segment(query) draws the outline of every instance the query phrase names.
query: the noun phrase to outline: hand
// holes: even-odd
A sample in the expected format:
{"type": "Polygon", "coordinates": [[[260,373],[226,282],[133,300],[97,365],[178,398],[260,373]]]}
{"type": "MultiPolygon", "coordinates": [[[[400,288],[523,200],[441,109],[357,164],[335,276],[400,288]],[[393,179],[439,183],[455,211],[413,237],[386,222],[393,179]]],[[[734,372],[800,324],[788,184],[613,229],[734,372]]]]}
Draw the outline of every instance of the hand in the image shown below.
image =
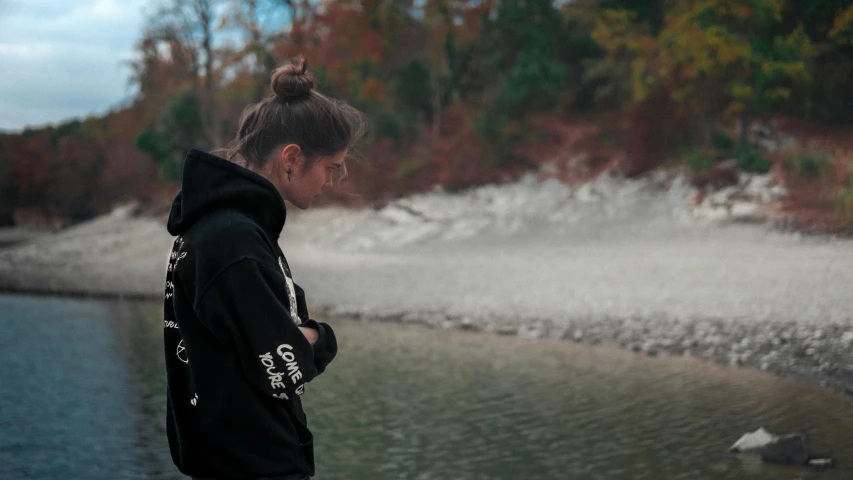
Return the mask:
{"type": "Polygon", "coordinates": [[[318,339],[319,334],[314,328],[306,327],[299,327],[303,334],[312,346],[314,345],[318,339]]]}

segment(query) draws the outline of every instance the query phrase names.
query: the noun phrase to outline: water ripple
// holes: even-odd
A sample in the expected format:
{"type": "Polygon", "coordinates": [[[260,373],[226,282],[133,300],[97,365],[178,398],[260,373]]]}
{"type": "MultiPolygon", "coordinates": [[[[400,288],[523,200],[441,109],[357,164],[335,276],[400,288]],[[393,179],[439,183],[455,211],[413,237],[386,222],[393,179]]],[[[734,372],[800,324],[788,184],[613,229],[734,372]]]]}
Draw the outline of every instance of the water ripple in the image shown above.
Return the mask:
{"type": "MultiPolygon", "coordinates": [[[[657,479],[852,479],[853,442],[849,434],[853,425],[853,399],[827,390],[750,370],[722,367],[691,359],[642,356],[606,347],[589,347],[559,342],[332,319],[341,350],[325,374],[310,383],[303,398],[310,425],[316,437],[317,480],[657,479]],[[775,467],[731,457],[724,450],[743,433],[762,425],[774,431],[806,431],[812,449],[835,456],[840,467],[820,474],[794,467],[775,467]]],[[[0,478],[100,478],[183,479],[171,463],[165,437],[165,406],[160,304],[99,302],[0,296],[0,478]]]]}

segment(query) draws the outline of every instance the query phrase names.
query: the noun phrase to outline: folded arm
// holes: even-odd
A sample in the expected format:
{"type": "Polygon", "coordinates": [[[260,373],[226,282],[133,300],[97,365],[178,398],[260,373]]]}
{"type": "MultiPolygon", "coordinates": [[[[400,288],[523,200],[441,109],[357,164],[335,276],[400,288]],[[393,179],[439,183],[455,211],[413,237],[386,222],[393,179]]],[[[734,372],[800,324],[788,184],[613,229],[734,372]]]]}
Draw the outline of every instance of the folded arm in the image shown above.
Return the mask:
{"type": "MultiPolygon", "coordinates": [[[[304,392],[304,383],[311,381],[322,371],[316,367],[314,348],[299,327],[290,320],[287,290],[280,271],[276,268],[245,257],[226,267],[205,291],[197,304],[197,315],[218,337],[231,339],[236,350],[244,373],[251,383],[266,394],[281,399],[287,399],[304,392]]],[[[329,336],[322,338],[324,332],[317,328],[319,334],[315,345],[328,344],[329,336]]],[[[305,322],[302,328],[316,328],[313,324],[305,322]]]]}
{"type": "MultiPolygon", "coordinates": [[[[305,292],[299,285],[295,285],[298,314],[303,323],[299,326],[303,331],[308,330],[312,330],[317,333],[317,339],[312,343],[314,350],[314,358],[315,366],[318,375],[323,372],[328,365],[335,357],[338,349],[335,334],[332,328],[329,324],[322,322],[317,322],[309,318],[305,296],[305,292]]],[[[304,334],[310,339],[309,335],[313,336],[313,332],[310,331],[304,334]]]]}

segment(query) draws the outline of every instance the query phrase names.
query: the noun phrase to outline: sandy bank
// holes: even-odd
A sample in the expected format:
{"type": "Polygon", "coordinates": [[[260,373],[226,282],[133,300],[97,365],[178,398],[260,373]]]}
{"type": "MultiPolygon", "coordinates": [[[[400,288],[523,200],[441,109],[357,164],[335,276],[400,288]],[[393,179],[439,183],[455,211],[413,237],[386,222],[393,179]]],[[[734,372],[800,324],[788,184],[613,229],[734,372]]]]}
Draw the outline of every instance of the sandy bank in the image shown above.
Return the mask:
{"type": "MultiPolygon", "coordinates": [[[[310,302],[330,313],[390,321],[417,322],[443,328],[473,329],[531,337],[552,337],[587,343],[614,343],[650,354],[666,352],[706,357],[726,363],[749,365],[781,373],[804,375],[853,391],[853,294],[853,241],[778,233],[760,225],[710,222],[694,214],[686,201],[693,193],[681,183],[664,189],[654,183],[634,182],[572,189],[552,182],[540,183],[528,179],[513,185],[485,187],[458,195],[435,193],[404,199],[378,211],[326,208],[290,216],[281,243],[310,302]]],[[[120,209],[113,214],[0,252],[0,290],[160,297],[171,238],[164,229],[164,219],[137,218],[120,209]]]]}

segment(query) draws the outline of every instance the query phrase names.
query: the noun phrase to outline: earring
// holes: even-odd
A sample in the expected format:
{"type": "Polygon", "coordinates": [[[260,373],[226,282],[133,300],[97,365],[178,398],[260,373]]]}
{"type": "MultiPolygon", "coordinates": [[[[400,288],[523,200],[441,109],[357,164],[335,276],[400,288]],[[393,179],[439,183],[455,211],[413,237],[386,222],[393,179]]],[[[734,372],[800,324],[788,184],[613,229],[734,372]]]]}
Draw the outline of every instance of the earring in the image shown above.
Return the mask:
{"type": "Polygon", "coordinates": [[[287,172],[287,176],[289,183],[291,180],[292,169],[288,169],[287,172]]]}

